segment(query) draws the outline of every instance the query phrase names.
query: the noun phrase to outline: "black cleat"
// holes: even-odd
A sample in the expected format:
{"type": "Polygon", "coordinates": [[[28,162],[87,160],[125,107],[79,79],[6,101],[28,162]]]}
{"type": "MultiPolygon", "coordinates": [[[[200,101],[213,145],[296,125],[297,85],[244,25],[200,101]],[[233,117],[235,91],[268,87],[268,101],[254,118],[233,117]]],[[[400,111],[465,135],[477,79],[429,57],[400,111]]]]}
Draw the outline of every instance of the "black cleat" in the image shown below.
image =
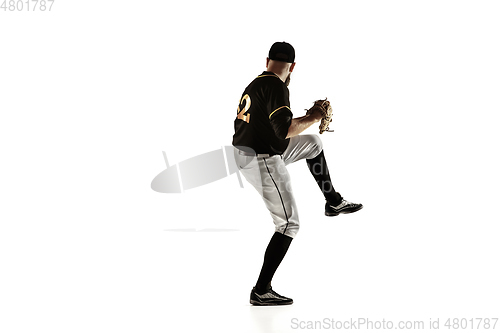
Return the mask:
{"type": "Polygon", "coordinates": [[[341,203],[337,206],[332,205],[327,202],[325,205],[325,215],[328,216],[336,216],[340,214],[346,214],[355,212],[363,208],[363,204],[357,204],[349,202],[343,199],[341,203]]]}
{"type": "Polygon", "coordinates": [[[250,297],[250,303],[257,306],[278,305],[289,305],[293,303],[292,299],[280,295],[271,289],[263,294],[257,294],[254,287],[251,292],[250,297]]]}

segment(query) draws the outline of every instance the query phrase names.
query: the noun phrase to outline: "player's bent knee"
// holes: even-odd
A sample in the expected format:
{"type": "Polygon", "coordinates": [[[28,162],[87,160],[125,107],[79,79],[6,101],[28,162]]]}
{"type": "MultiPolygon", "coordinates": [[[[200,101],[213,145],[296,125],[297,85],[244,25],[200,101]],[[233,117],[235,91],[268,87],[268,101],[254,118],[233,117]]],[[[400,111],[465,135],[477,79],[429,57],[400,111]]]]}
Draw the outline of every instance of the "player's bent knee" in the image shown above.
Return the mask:
{"type": "Polygon", "coordinates": [[[311,143],[311,147],[314,152],[312,155],[316,156],[320,154],[323,149],[323,144],[321,138],[317,135],[311,135],[310,141],[311,143]]]}

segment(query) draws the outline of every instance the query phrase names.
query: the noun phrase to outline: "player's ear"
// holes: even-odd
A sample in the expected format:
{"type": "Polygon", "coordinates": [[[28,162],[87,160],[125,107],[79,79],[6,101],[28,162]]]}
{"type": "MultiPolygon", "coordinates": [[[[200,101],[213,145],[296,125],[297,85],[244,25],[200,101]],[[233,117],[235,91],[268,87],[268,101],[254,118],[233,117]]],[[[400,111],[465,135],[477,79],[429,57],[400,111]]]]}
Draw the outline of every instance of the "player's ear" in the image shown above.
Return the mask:
{"type": "Polygon", "coordinates": [[[293,65],[290,66],[289,72],[292,72],[295,66],[295,62],[291,64],[293,65]]]}
{"type": "Polygon", "coordinates": [[[267,56],[266,61],[266,68],[269,66],[269,62],[270,60],[267,56]]]}

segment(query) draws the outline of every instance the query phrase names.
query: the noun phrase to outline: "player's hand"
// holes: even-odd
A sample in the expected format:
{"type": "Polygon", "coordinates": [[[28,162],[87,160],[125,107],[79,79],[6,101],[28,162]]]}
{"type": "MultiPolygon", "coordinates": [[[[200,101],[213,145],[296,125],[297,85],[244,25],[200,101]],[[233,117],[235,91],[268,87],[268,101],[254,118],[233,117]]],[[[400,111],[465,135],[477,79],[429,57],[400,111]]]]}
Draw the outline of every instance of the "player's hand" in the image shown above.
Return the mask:
{"type": "Polygon", "coordinates": [[[322,121],[319,127],[319,133],[321,134],[326,131],[333,132],[333,130],[329,130],[329,125],[332,120],[332,108],[330,102],[326,98],[323,100],[319,100],[315,101],[313,106],[307,111],[306,115],[311,116],[314,122],[322,121]]]}

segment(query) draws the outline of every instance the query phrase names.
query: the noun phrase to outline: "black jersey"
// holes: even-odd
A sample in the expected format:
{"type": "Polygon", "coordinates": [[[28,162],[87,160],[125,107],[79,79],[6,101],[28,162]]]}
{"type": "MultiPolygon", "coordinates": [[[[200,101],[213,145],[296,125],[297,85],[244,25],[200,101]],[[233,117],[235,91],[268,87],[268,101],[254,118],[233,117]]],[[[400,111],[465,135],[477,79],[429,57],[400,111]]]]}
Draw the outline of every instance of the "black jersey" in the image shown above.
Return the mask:
{"type": "Polygon", "coordinates": [[[237,110],[237,114],[234,124],[235,132],[232,143],[235,147],[248,147],[258,154],[269,154],[271,155],[282,154],[287,147],[289,142],[286,138],[291,121],[293,115],[290,108],[289,95],[289,91],[285,83],[275,74],[271,72],[264,71],[248,85],[243,93],[237,110]]]}

